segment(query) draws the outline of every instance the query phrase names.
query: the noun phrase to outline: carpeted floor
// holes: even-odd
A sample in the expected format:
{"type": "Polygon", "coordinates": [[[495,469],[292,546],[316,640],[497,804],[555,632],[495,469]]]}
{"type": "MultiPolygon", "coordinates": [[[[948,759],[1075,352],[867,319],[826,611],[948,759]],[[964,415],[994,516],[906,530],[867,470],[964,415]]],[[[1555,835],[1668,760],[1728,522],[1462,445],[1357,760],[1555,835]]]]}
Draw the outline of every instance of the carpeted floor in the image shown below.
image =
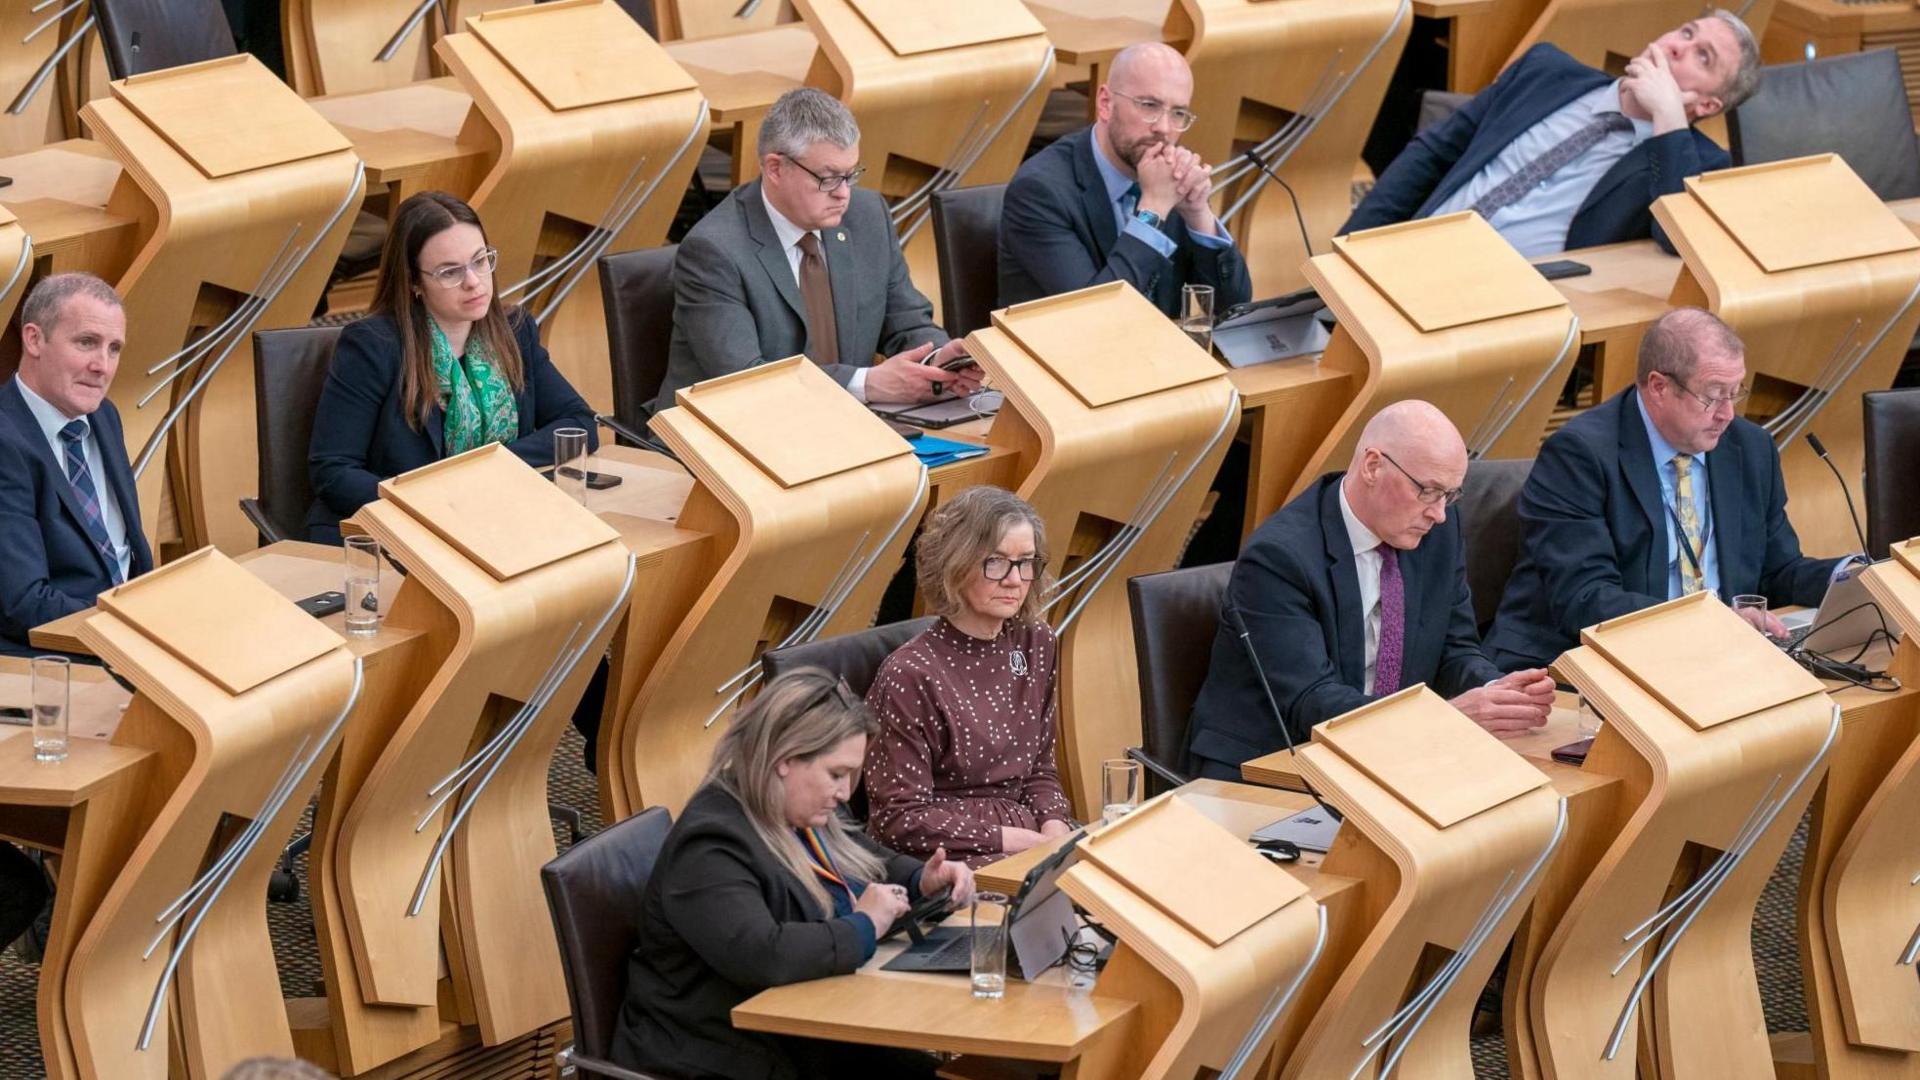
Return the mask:
{"type": "MultiPolygon", "coordinates": [[[[1805,844],[1804,823],[1780,863],[1758,909],[1753,930],[1753,944],[1770,1032],[1807,1029],[1794,933],[1796,884],[1805,844]]],[[[36,967],[22,963],[11,950],[0,956],[0,1079],[27,1080],[44,1077],[35,1022],[36,967]]],[[[284,995],[293,997],[317,994],[321,979],[306,885],[306,859],[296,864],[303,888],[297,902],[269,905],[269,917],[284,995]]],[[[569,728],[550,771],[550,793],[553,801],[579,809],[588,834],[600,828],[598,806],[591,778],[580,765],[580,738],[569,728]]],[[[1479,1080],[1503,1080],[1507,1075],[1504,1041],[1497,1035],[1474,1039],[1473,1054],[1479,1080]]],[[[563,829],[556,828],[556,843],[564,848],[569,839],[563,829]]]]}

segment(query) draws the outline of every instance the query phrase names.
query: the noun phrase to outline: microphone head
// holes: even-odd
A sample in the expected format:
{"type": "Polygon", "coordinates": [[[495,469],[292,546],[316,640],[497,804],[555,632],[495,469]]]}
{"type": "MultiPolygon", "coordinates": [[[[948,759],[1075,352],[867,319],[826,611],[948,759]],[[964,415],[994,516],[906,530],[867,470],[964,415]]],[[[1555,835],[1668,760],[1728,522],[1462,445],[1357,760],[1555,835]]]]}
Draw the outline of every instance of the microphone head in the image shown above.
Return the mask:
{"type": "Polygon", "coordinates": [[[1807,442],[1817,455],[1825,459],[1828,455],[1828,452],[1817,435],[1810,430],[1805,433],[1805,438],[1807,442]]]}

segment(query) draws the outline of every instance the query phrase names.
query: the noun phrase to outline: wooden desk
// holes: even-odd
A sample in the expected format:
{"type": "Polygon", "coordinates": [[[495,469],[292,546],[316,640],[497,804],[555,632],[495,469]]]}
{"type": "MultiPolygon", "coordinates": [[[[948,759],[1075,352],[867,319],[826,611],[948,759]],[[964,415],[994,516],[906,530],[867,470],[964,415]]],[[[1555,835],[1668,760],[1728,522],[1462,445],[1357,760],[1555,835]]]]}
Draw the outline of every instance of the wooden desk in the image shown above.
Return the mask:
{"type": "Polygon", "coordinates": [[[465,197],[471,196],[498,150],[485,124],[468,122],[474,110],[472,98],[457,78],[451,76],[420,81],[403,87],[311,99],[308,103],[352,141],[356,152],[366,162],[369,191],[386,187],[390,207],[421,190],[448,190],[465,197]]]}
{"type": "Polygon", "coordinates": [[[111,280],[117,278],[130,258],[139,230],[135,220],[106,209],[124,169],[106,146],[88,139],[70,139],[27,152],[0,159],[0,174],[14,178],[12,184],[0,190],[0,203],[13,213],[33,240],[36,259],[51,259],[50,273],[85,269],[111,280]]]}
{"type": "MultiPolygon", "coordinates": [[[[1043,25],[1061,63],[1074,66],[1087,65],[1104,68],[1118,52],[1130,45],[1163,39],[1162,28],[1172,6],[1169,0],[1028,0],[1027,7],[1043,25]]],[[[1102,75],[1096,71],[1089,84],[1097,87],[1102,75]]]]}
{"type": "MultiPolygon", "coordinates": [[[[1639,240],[1568,252],[1563,258],[1587,264],[1593,274],[1554,281],[1580,320],[1581,346],[1594,348],[1594,376],[1599,400],[1604,400],[1634,381],[1639,341],[1647,325],[1670,308],[1669,297],[1682,267],[1682,260],[1661,250],[1653,240],[1639,240]]],[[[1547,388],[1557,394],[1559,387],[1547,388]]]]}
{"type": "Polygon", "coordinates": [[[736,186],[758,175],[757,135],[760,121],[782,93],[805,85],[820,49],[813,31],[804,23],[789,23],[766,29],[719,37],[664,42],[667,53],[693,77],[709,102],[709,134],[731,133],[732,181],[736,186]]]}
{"type": "MultiPolygon", "coordinates": [[[[152,756],[150,751],[112,745],[107,741],[117,728],[122,710],[132,697],[96,665],[74,664],[71,668],[71,702],[69,712],[70,754],[61,762],[34,761],[30,730],[27,726],[0,726],[0,806],[76,807],[117,781],[122,773],[152,756]]],[[[0,705],[27,707],[31,704],[30,660],[18,657],[0,657],[0,705]]],[[[4,810],[0,810],[0,834],[5,832],[4,810]]]]}
{"type": "Polygon", "coordinates": [[[1414,0],[1412,7],[1413,13],[1417,16],[1443,19],[1484,12],[1494,7],[1498,0],[1414,0]]]}

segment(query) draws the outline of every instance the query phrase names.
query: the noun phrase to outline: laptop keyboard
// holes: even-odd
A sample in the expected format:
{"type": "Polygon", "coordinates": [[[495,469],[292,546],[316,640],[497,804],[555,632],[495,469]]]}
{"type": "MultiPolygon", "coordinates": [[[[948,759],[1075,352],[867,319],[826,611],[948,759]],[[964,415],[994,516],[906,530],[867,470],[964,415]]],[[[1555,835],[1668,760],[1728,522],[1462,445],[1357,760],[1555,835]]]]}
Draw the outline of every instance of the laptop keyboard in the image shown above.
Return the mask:
{"type": "Polygon", "coordinates": [[[930,964],[971,966],[971,934],[961,934],[948,939],[936,947],[916,952],[918,956],[925,957],[925,962],[930,964]]]}

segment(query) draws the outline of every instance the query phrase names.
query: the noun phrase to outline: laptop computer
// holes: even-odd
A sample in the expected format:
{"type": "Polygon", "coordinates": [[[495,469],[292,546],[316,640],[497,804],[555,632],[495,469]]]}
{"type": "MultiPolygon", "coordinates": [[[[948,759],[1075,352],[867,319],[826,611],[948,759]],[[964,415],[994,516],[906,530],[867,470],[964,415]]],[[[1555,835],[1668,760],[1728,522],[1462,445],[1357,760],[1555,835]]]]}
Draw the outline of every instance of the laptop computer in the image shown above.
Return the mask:
{"type": "Polygon", "coordinates": [[[1887,622],[1861,578],[1867,565],[1855,565],[1830,586],[1818,608],[1782,616],[1780,621],[1788,627],[1789,636],[1779,643],[1790,652],[1805,651],[1833,654],[1865,645],[1875,633],[1884,628],[1898,637],[1898,627],[1887,622]]]}
{"type": "MultiPolygon", "coordinates": [[[[1082,833],[1074,833],[1055,851],[1029,871],[1009,906],[1009,973],[1025,979],[1056,964],[1069,948],[1078,928],[1071,899],[1057,887],[1058,878],[1065,870],[1082,833]]],[[[920,932],[910,946],[881,967],[887,971],[970,973],[971,967],[971,926],[930,928],[920,932]]]]}

